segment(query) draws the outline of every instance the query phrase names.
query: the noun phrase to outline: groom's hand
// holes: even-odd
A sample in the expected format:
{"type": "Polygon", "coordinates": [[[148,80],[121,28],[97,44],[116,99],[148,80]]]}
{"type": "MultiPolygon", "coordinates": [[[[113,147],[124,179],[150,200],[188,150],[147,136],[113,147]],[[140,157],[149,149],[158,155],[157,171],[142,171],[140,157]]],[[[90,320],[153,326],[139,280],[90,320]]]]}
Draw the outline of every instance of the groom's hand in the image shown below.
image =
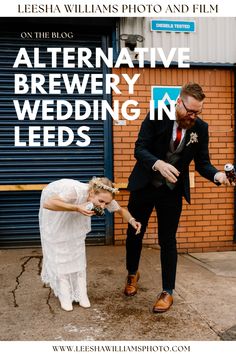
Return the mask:
{"type": "Polygon", "coordinates": [[[154,167],[154,170],[159,171],[163,177],[167,179],[168,181],[172,183],[176,183],[177,181],[177,177],[179,176],[180,172],[172,165],[162,160],[157,160],[153,167],[154,167]]]}
{"type": "Polygon", "coordinates": [[[218,183],[223,184],[229,186],[231,186],[229,185],[235,186],[235,183],[234,182],[230,183],[230,182],[227,178],[226,174],[223,172],[218,172],[216,173],[214,178],[215,182],[220,182],[218,183]]]}

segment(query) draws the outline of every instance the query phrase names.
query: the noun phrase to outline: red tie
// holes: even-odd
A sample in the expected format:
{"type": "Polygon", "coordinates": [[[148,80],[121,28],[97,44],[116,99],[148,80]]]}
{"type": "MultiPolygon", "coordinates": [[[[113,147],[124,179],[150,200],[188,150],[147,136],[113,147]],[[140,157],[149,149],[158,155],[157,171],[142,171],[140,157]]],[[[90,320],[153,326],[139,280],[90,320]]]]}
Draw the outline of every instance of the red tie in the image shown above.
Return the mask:
{"type": "Polygon", "coordinates": [[[176,150],[181,140],[182,133],[182,129],[178,127],[177,126],[176,134],[176,138],[174,142],[174,149],[176,150]]]}

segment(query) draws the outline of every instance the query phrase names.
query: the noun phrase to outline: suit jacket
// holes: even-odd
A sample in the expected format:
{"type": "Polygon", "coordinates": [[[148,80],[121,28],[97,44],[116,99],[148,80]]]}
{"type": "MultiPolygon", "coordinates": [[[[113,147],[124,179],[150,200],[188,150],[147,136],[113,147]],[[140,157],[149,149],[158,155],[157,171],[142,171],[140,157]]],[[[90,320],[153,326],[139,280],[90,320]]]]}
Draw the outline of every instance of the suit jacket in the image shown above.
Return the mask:
{"type": "MultiPolygon", "coordinates": [[[[134,155],[137,161],[129,178],[128,190],[133,191],[143,188],[151,182],[153,175],[156,172],[151,169],[158,159],[165,160],[172,135],[174,121],[169,119],[165,112],[163,112],[163,120],[157,120],[157,109],[155,115],[155,120],[150,120],[148,115],[142,123],[138,137],[136,142],[134,155]]],[[[209,137],[208,132],[208,124],[199,118],[197,118],[194,126],[186,131],[185,141],[185,145],[183,149],[181,159],[176,167],[180,172],[178,179],[181,186],[182,194],[188,203],[190,203],[190,193],[189,170],[189,165],[193,159],[195,163],[195,168],[202,176],[211,181],[214,182],[214,177],[218,170],[211,164],[209,155],[208,144],[209,137]],[[197,141],[190,143],[191,133],[197,134],[197,141]]]]}

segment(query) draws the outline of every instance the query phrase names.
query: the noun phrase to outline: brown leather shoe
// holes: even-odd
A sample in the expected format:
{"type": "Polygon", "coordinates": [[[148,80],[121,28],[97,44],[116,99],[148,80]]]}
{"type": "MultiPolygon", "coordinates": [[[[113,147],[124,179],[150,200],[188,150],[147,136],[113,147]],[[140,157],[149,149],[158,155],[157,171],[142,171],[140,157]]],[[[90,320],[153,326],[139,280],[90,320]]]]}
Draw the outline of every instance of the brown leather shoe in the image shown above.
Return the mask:
{"type": "Polygon", "coordinates": [[[161,313],[166,311],[170,308],[173,303],[173,296],[168,293],[169,292],[163,291],[159,296],[156,302],[153,307],[153,312],[156,313],[161,313]]]}
{"type": "Polygon", "coordinates": [[[138,272],[137,271],[136,275],[128,275],[127,277],[126,284],[124,292],[126,296],[133,296],[137,293],[138,285],[137,283],[140,277],[140,273],[138,272]]]}

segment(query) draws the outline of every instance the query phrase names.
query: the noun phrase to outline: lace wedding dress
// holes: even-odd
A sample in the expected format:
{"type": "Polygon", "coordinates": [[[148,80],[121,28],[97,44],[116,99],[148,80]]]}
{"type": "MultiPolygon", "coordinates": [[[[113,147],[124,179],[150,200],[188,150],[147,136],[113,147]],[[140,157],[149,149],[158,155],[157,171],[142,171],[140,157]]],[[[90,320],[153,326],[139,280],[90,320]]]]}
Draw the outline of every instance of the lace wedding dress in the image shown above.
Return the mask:
{"type": "MultiPolygon", "coordinates": [[[[85,240],[87,234],[91,229],[91,217],[86,216],[77,212],[71,212],[53,211],[43,208],[44,203],[49,197],[58,196],[66,202],[74,204],[81,204],[86,202],[88,198],[88,184],[71,179],[62,179],[51,183],[42,191],[40,204],[39,217],[39,221],[43,258],[43,262],[41,275],[42,281],[53,289],[55,295],[61,299],[63,296],[62,284],[69,289],[71,301],[79,302],[81,306],[89,307],[89,301],[87,297],[86,268],[86,263],[85,240]]],[[[106,208],[111,212],[121,209],[119,204],[113,200],[106,208]]]]}

